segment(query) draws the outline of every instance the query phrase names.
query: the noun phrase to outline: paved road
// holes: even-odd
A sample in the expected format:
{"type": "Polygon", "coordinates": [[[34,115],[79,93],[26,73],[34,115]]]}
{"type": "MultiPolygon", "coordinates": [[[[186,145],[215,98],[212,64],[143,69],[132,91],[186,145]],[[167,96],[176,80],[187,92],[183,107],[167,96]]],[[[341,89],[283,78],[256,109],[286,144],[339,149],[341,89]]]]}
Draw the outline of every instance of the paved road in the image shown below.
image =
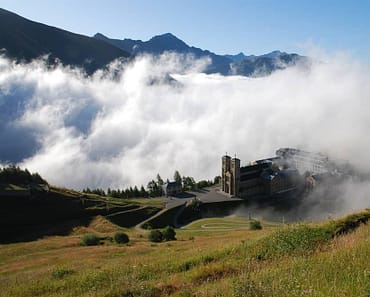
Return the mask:
{"type": "Polygon", "coordinates": [[[163,209],[157,213],[152,216],[141,222],[135,226],[135,229],[139,231],[144,230],[142,227],[144,224],[157,217],[161,215],[165,212],[168,211],[168,208],[165,208],[163,209]]]}
{"type": "Polygon", "coordinates": [[[175,227],[179,227],[176,223],[178,217],[184,209],[186,202],[196,198],[205,203],[217,202],[237,200],[242,200],[239,198],[232,198],[228,195],[226,195],[220,192],[218,187],[211,187],[210,189],[184,193],[176,197],[170,197],[162,198],[166,203],[166,207],[155,215],[140,223],[135,227],[138,230],[140,230],[143,224],[151,220],[156,217],[162,215],[166,211],[170,209],[178,206],[183,205],[183,207],[179,209],[179,212],[175,215],[174,221],[175,227]]]}
{"type": "Polygon", "coordinates": [[[228,195],[224,194],[220,192],[218,187],[212,187],[207,190],[203,190],[187,193],[190,195],[186,195],[183,197],[173,197],[165,198],[166,204],[166,208],[172,208],[182,204],[192,199],[196,198],[203,202],[208,202],[206,203],[215,202],[227,201],[238,200],[242,200],[239,198],[232,198],[228,195]]]}

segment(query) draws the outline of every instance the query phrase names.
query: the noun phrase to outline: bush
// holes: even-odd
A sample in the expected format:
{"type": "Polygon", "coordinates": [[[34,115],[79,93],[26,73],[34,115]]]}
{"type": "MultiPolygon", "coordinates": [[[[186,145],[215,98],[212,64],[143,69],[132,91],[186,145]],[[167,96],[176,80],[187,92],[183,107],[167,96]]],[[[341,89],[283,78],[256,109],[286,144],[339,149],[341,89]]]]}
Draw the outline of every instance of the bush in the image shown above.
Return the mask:
{"type": "Polygon", "coordinates": [[[161,242],[163,239],[163,235],[161,231],[159,230],[151,230],[148,237],[149,241],[154,242],[161,242]]]}
{"type": "Polygon", "coordinates": [[[122,244],[127,243],[129,242],[129,238],[127,234],[122,232],[116,232],[114,235],[114,241],[118,244],[122,244]]]}
{"type": "Polygon", "coordinates": [[[100,243],[100,239],[97,235],[93,234],[86,234],[82,237],[81,241],[81,245],[85,246],[89,246],[98,245],[100,243]]]}
{"type": "Polygon", "coordinates": [[[249,224],[249,229],[252,230],[261,230],[262,228],[261,222],[256,220],[252,220],[249,224]]]}
{"type": "Polygon", "coordinates": [[[169,226],[167,226],[162,232],[163,236],[163,240],[165,241],[169,241],[176,240],[176,233],[173,227],[169,226]]]}
{"type": "Polygon", "coordinates": [[[51,273],[53,278],[57,279],[61,279],[70,274],[74,273],[75,272],[71,269],[67,267],[61,266],[55,266],[51,273]]]}

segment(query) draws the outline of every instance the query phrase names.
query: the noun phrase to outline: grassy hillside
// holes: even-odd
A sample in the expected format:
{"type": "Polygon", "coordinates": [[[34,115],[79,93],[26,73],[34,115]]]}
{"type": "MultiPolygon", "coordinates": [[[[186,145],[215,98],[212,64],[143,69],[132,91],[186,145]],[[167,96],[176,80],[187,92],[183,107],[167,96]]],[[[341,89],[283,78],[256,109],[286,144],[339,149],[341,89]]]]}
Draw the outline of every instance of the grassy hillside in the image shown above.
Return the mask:
{"type": "Polygon", "coordinates": [[[262,223],[264,229],[256,231],[247,230],[248,221],[241,218],[206,219],[177,230],[177,241],[152,244],[146,239],[147,231],[121,228],[98,216],[84,228],[75,228],[69,236],[51,237],[32,242],[0,245],[0,296],[104,296],[108,297],[139,296],[321,296],[370,297],[370,225],[365,223],[370,219],[370,208],[362,212],[341,219],[315,224],[281,225],[262,223]],[[86,232],[93,232],[103,238],[104,245],[86,247],[80,246],[81,235],[86,232]],[[130,236],[129,245],[117,245],[107,240],[117,230],[122,230],[130,236]]]}
{"type": "Polygon", "coordinates": [[[155,199],[117,199],[109,197],[103,197],[92,194],[83,194],[76,191],[54,187],[50,187],[49,191],[26,191],[28,186],[15,185],[11,184],[3,184],[0,194],[0,243],[7,243],[21,241],[30,241],[35,240],[44,236],[57,235],[68,235],[76,227],[89,225],[96,215],[106,216],[111,221],[120,226],[131,227],[146,219],[164,207],[163,202],[155,199]]]}

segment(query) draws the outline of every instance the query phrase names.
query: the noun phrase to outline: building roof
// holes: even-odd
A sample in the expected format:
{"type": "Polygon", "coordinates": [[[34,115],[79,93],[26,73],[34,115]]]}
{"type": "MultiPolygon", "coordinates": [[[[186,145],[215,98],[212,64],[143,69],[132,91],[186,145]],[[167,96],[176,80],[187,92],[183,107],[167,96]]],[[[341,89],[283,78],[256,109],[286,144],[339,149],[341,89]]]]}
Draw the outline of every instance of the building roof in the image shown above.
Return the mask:
{"type": "Polygon", "coordinates": [[[181,184],[180,183],[175,181],[176,182],[170,182],[163,184],[163,187],[168,188],[174,188],[181,187],[181,184]]]}
{"type": "Polygon", "coordinates": [[[282,159],[279,156],[278,157],[274,157],[258,160],[254,161],[258,164],[269,163],[273,163],[273,161],[276,161],[282,159]]]}
{"type": "Polygon", "coordinates": [[[258,163],[260,164],[248,165],[240,168],[240,172],[242,173],[246,173],[250,171],[253,171],[261,169],[268,167],[269,167],[269,164],[267,163],[258,163]]]}

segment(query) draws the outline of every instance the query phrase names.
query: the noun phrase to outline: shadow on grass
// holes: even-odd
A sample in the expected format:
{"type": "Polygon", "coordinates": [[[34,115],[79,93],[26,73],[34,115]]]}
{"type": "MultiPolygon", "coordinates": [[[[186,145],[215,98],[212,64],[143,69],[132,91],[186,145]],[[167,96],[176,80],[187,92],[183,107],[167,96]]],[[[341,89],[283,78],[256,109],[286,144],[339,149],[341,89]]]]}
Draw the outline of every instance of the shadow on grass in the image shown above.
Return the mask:
{"type": "Polygon", "coordinates": [[[34,241],[41,238],[48,236],[66,236],[70,234],[75,227],[88,227],[92,219],[91,217],[84,217],[86,218],[74,219],[65,221],[55,222],[48,224],[44,224],[28,226],[17,226],[4,229],[5,228],[1,228],[0,233],[0,244],[5,244],[21,242],[25,242],[34,241]]]}
{"type": "Polygon", "coordinates": [[[18,242],[33,241],[46,236],[58,235],[62,236],[70,234],[73,229],[78,226],[87,227],[95,216],[100,215],[106,216],[110,214],[131,209],[135,206],[130,205],[107,207],[106,204],[98,200],[88,200],[83,197],[68,195],[68,193],[56,192],[51,192],[40,195],[26,196],[16,196],[12,195],[8,196],[0,196],[0,244],[18,242]]]}

